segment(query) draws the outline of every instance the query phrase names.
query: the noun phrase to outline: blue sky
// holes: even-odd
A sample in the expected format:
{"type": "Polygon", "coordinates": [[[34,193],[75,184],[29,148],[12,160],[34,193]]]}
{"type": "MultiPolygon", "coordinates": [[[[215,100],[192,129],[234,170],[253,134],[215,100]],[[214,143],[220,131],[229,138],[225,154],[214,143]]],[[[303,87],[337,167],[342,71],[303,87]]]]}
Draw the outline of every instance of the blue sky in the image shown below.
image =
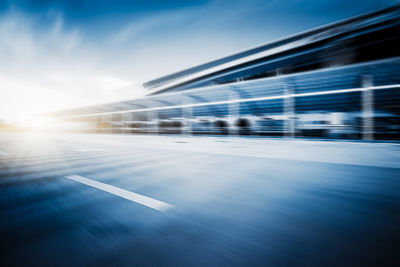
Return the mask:
{"type": "Polygon", "coordinates": [[[254,0],[238,1],[208,0],[186,1],[170,0],[160,1],[124,1],[120,0],[52,1],[47,0],[31,1],[0,1],[0,117],[19,119],[29,114],[72,107],[139,97],[144,94],[141,84],[150,79],[164,75],[282,37],[338,20],[389,6],[400,2],[397,0],[365,1],[333,0],[296,0],[290,1],[272,0],[268,1],[254,0]]]}

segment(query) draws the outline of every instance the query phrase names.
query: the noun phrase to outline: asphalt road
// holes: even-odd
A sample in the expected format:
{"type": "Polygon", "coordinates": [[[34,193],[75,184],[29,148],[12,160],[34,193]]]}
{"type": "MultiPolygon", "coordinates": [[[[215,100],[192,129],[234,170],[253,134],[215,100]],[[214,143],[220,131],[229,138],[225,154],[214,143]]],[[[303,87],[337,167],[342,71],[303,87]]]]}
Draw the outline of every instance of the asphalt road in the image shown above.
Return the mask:
{"type": "Polygon", "coordinates": [[[71,134],[10,134],[0,134],[0,262],[2,266],[102,266],[115,265],[138,266],[364,266],[399,266],[400,238],[400,146],[396,144],[300,141],[213,137],[142,136],[71,134]]]}

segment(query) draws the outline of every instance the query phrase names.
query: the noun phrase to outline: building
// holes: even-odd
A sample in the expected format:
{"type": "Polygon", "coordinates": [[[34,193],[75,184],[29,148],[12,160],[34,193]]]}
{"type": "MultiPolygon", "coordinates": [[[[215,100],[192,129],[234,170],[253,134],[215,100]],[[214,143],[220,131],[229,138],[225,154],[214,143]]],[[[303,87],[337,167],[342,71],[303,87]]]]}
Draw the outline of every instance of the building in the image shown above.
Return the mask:
{"type": "Polygon", "coordinates": [[[101,132],[148,133],[237,134],[243,135],[310,136],[329,138],[358,138],[371,139],[376,138],[391,139],[400,137],[400,60],[399,56],[400,38],[400,6],[395,6],[380,11],[352,18],[288,37],[150,81],[144,84],[148,95],[141,99],[61,111],[53,114],[78,130],[101,132]]]}

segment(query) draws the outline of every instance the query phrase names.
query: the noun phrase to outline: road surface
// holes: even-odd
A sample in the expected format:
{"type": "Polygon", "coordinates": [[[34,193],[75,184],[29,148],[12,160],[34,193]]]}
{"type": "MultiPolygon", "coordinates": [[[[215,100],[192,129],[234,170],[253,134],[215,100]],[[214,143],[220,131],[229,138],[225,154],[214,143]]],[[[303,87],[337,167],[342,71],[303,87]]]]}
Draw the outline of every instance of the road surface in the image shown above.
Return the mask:
{"type": "Polygon", "coordinates": [[[243,266],[350,266],[360,265],[394,266],[399,264],[400,218],[400,145],[392,143],[343,142],[231,137],[150,136],[90,134],[32,134],[2,133],[0,137],[0,265],[9,266],[243,266]]]}

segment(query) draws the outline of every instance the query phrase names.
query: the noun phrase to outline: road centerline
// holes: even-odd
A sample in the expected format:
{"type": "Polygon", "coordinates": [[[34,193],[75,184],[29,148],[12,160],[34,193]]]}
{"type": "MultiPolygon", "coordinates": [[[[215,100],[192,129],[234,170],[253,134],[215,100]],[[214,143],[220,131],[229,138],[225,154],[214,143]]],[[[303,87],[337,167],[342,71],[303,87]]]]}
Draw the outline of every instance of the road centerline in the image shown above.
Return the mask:
{"type": "Polygon", "coordinates": [[[89,186],[99,189],[126,199],[159,211],[164,212],[174,207],[173,205],[164,202],[136,193],[120,188],[107,184],[86,178],[79,175],[70,175],[64,177],[76,181],[89,186]]]}

